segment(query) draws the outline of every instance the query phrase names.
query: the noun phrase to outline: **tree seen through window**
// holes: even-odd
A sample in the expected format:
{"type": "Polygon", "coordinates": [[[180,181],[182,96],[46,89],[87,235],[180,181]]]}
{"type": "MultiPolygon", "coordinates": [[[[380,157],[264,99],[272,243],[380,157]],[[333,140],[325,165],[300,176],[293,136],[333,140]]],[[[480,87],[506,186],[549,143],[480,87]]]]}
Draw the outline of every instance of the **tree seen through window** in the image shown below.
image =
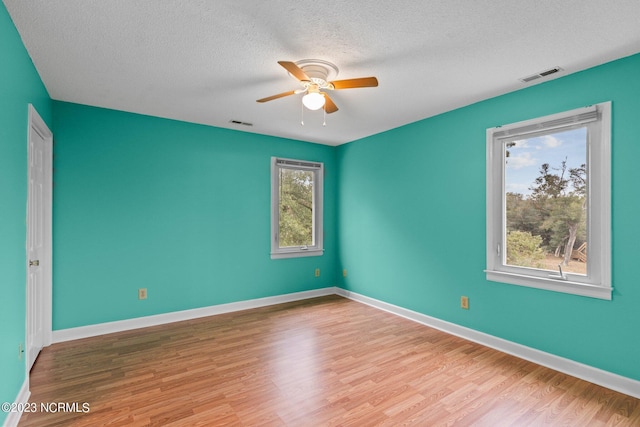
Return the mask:
{"type": "Polygon", "coordinates": [[[279,247],[310,246],[314,245],[313,226],[313,179],[314,171],[284,168],[280,168],[279,226],[279,247]]]}
{"type": "Polygon", "coordinates": [[[587,174],[586,161],[587,131],[585,127],[523,139],[505,142],[505,157],[506,265],[536,268],[558,271],[558,263],[564,271],[586,275],[587,225],[587,174]]]}

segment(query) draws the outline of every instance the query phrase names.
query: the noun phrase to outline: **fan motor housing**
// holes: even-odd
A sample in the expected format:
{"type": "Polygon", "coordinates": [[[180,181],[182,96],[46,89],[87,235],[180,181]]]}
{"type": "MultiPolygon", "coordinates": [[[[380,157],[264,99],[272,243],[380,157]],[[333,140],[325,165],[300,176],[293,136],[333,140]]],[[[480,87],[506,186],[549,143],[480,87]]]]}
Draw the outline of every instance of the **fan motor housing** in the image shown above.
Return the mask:
{"type": "Polygon", "coordinates": [[[305,60],[297,61],[295,64],[304,71],[304,72],[313,82],[322,86],[328,82],[335,79],[338,74],[338,67],[327,61],[312,59],[307,59],[305,60]]]}

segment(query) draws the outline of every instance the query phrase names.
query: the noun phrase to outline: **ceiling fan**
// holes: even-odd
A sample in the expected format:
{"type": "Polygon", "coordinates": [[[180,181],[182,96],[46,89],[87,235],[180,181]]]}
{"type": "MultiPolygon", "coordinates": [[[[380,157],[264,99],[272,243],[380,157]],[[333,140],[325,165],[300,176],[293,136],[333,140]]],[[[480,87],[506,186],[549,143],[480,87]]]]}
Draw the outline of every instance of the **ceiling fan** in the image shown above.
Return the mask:
{"type": "Polygon", "coordinates": [[[324,107],[325,113],[332,113],[338,110],[338,108],[326,92],[328,90],[338,90],[354,88],[371,87],[378,87],[378,82],[376,77],[369,77],[340,80],[331,80],[338,75],[338,68],[332,63],[325,61],[312,59],[314,60],[302,60],[297,62],[281,61],[277,62],[302,84],[302,88],[295,90],[285,92],[257,100],[257,102],[261,103],[296,94],[306,93],[302,99],[304,106],[311,110],[317,110],[324,107]]]}

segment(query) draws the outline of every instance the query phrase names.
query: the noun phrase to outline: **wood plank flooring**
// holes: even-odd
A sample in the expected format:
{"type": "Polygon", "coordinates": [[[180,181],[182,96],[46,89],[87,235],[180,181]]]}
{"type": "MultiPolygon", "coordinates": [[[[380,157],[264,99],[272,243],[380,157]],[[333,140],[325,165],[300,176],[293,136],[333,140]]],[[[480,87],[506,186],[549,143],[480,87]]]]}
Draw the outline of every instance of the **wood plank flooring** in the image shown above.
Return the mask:
{"type": "Polygon", "coordinates": [[[31,403],[78,403],[61,411],[24,413],[19,426],[371,426],[375,425],[458,426],[640,426],[639,400],[444,333],[348,299],[330,296],[57,344],[44,349],[31,372],[31,403]],[[89,412],[82,412],[83,403],[89,404],[89,412]]]}

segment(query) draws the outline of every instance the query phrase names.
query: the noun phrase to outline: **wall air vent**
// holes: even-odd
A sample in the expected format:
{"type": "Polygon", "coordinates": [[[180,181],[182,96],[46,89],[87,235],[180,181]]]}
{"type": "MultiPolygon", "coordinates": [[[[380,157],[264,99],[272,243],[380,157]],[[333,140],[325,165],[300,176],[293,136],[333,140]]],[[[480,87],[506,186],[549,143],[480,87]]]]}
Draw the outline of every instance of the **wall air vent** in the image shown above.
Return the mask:
{"type": "Polygon", "coordinates": [[[249,126],[253,126],[253,124],[252,123],[244,122],[236,120],[231,120],[228,122],[234,124],[238,125],[249,126]]]}
{"type": "Polygon", "coordinates": [[[557,73],[564,70],[560,67],[556,67],[549,69],[527,77],[521,78],[519,80],[525,83],[526,83],[557,73]]]}

